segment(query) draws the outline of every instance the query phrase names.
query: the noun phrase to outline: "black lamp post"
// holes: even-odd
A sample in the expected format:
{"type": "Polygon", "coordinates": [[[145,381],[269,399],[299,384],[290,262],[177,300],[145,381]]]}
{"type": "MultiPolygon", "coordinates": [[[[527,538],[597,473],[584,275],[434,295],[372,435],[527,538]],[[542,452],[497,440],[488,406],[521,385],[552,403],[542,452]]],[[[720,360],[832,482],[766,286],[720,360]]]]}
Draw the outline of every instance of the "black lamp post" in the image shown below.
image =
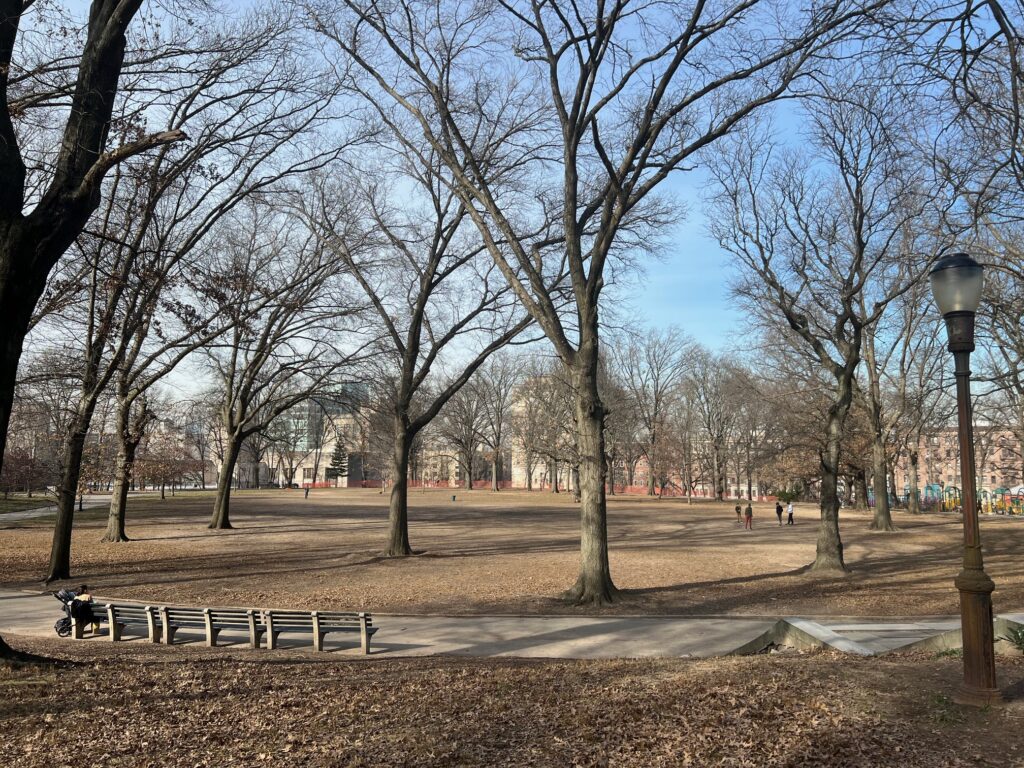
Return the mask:
{"type": "Polygon", "coordinates": [[[940,258],[930,273],[931,286],[936,303],[946,322],[949,350],[954,354],[958,417],[958,430],[961,464],[964,547],[963,568],[954,581],[960,595],[964,669],[964,680],[955,699],[962,703],[984,706],[1001,700],[995,676],[993,616],[991,598],[994,584],[984,570],[978,516],[969,360],[974,347],[974,322],[982,291],[984,267],[966,254],[959,253],[940,258]]]}

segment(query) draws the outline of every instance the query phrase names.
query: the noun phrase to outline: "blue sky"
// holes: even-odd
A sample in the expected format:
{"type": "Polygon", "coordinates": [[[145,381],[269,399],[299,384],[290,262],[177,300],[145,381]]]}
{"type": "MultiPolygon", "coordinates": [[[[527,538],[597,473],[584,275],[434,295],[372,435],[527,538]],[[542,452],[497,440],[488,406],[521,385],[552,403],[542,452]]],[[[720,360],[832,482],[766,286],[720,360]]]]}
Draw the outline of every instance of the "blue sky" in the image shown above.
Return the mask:
{"type": "Polygon", "coordinates": [[[647,261],[644,278],[631,303],[632,319],[650,327],[678,326],[696,340],[714,351],[722,351],[731,346],[730,335],[740,330],[740,309],[736,301],[728,297],[728,284],[731,271],[729,257],[707,233],[701,203],[701,190],[705,180],[705,175],[698,170],[676,174],[665,182],[664,189],[688,209],[686,217],[665,240],[666,246],[660,259],[647,261]]]}

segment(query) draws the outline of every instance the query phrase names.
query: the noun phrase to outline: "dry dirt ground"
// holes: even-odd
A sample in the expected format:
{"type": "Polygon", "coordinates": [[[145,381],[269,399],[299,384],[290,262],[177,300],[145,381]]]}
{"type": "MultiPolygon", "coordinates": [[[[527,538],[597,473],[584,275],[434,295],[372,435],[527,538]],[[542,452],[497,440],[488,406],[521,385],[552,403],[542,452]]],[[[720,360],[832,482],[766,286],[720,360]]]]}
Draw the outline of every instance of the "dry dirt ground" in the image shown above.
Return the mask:
{"type": "MultiPolygon", "coordinates": [[[[15,647],[59,660],[48,664],[0,664],[0,766],[225,766],[262,764],[316,766],[596,766],[652,768],[656,766],[827,766],[831,768],[995,766],[1024,766],[1024,701],[982,711],[958,707],[947,697],[962,669],[958,660],[924,655],[866,659],[824,653],[690,660],[592,662],[494,659],[336,660],[278,651],[273,658],[247,651],[181,646],[170,649],[140,644],[66,643],[13,637],[15,647]]],[[[1022,678],[1023,659],[999,658],[1000,680],[1022,678]]]]}
{"type": "MultiPolygon", "coordinates": [[[[236,492],[231,508],[235,531],[206,530],[213,494],[191,493],[164,500],[148,495],[131,498],[128,528],[132,543],[102,544],[105,510],[87,510],[77,516],[72,556],[74,580],[88,582],[96,595],[159,601],[273,607],[356,609],[401,613],[594,613],[565,606],[556,598],[574,581],[578,565],[578,508],[567,495],[517,492],[415,491],[410,496],[410,537],[417,556],[401,559],[380,558],[386,534],[387,497],[374,490],[316,490],[305,500],[301,491],[236,492]]],[[[797,507],[795,527],[778,526],[771,504],[756,504],[753,532],[737,525],[732,505],[621,497],[609,500],[610,565],[622,599],[601,613],[643,614],[894,615],[956,614],[959,608],[952,580],[959,567],[961,527],[958,515],[896,513],[897,533],[871,533],[866,513],[842,510],[842,532],[851,573],[844,577],[804,574],[799,569],[814,559],[818,512],[810,505],[797,507]]],[[[987,569],[997,584],[994,600],[997,613],[1024,609],[1024,518],[983,517],[982,527],[987,569]]],[[[49,552],[53,519],[10,524],[0,529],[0,587],[38,587],[49,552]]]]}

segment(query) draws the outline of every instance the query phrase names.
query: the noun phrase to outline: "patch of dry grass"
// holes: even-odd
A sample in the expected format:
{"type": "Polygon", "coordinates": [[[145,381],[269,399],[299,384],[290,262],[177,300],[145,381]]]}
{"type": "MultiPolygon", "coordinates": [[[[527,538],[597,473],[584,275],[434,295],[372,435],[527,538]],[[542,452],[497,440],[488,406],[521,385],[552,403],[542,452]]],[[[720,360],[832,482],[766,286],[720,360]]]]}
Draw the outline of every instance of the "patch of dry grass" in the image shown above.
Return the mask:
{"type": "MultiPolygon", "coordinates": [[[[133,497],[129,513],[130,544],[100,544],[105,520],[103,510],[87,510],[76,522],[73,552],[74,580],[86,580],[97,594],[160,601],[317,608],[338,608],[417,613],[595,613],[590,609],[570,609],[556,599],[575,579],[578,563],[578,508],[567,495],[517,492],[414,491],[410,496],[410,536],[419,556],[397,560],[379,557],[386,538],[387,496],[370,490],[316,490],[307,501],[300,491],[237,492],[232,505],[234,531],[206,531],[212,500],[209,495],[180,495],[176,498],[133,497]]],[[[961,526],[958,516],[896,514],[897,534],[870,532],[868,514],[843,510],[841,520],[850,576],[802,574],[800,568],[814,559],[818,512],[810,505],[798,506],[796,527],[778,526],[770,504],[756,504],[753,532],[736,525],[732,505],[616,497],[609,501],[610,566],[623,599],[599,613],[649,614],[894,615],[956,614],[959,605],[952,581],[960,566],[961,526]]],[[[1024,520],[985,517],[982,523],[987,568],[998,586],[994,598],[997,613],[1024,608],[1024,520]]],[[[0,585],[38,585],[49,553],[52,523],[35,521],[0,530],[0,585]]]]}

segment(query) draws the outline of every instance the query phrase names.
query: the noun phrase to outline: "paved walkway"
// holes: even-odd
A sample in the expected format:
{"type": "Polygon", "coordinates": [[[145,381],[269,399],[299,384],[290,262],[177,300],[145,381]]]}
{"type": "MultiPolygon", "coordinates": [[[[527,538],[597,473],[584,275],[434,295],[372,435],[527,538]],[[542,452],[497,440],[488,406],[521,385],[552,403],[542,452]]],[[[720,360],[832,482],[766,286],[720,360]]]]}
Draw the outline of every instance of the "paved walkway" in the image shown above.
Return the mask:
{"type": "MultiPolygon", "coordinates": [[[[876,655],[897,649],[917,648],[935,650],[960,646],[958,617],[900,619],[769,617],[742,617],[734,616],[695,618],[654,617],[460,616],[411,616],[374,614],[374,624],[380,628],[372,643],[374,654],[393,656],[451,655],[596,659],[601,658],[707,657],[760,652],[777,645],[804,649],[826,647],[859,655],[876,655]]],[[[61,606],[50,594],[0,590],[0,632],[52,637],[54,622],[61,617],[61,606]]],[[[281,639],[281,647],[300,648],[309,646],[309,638],[285,635],[281,639]]],[[[350,641],[328,636],[328,648],[357,652],[350,641]]],[[[182,642],[203,642],[202,633],[183,629],[176,635],[182,642]]],[[[1024,614],[1009,614],[999,617],[997,624],[1024,624],[1024,614]]],[[[225,631],[221,634],[225,643],[244,643],[247,638],[225,631]]]]}
{"type": "MultiPolygon", "coordinates": [[[[57,509],[56,502],[52,500],[48,501],[41,498],[41,506],[10,512],[0,513],[0,524],[24,520],[42,518],[56,514],[57,509]]],[[[82,503],[82,509],[105,507],[110,506],[111,494],[94,495],[84,497],[82,503]]]]}

